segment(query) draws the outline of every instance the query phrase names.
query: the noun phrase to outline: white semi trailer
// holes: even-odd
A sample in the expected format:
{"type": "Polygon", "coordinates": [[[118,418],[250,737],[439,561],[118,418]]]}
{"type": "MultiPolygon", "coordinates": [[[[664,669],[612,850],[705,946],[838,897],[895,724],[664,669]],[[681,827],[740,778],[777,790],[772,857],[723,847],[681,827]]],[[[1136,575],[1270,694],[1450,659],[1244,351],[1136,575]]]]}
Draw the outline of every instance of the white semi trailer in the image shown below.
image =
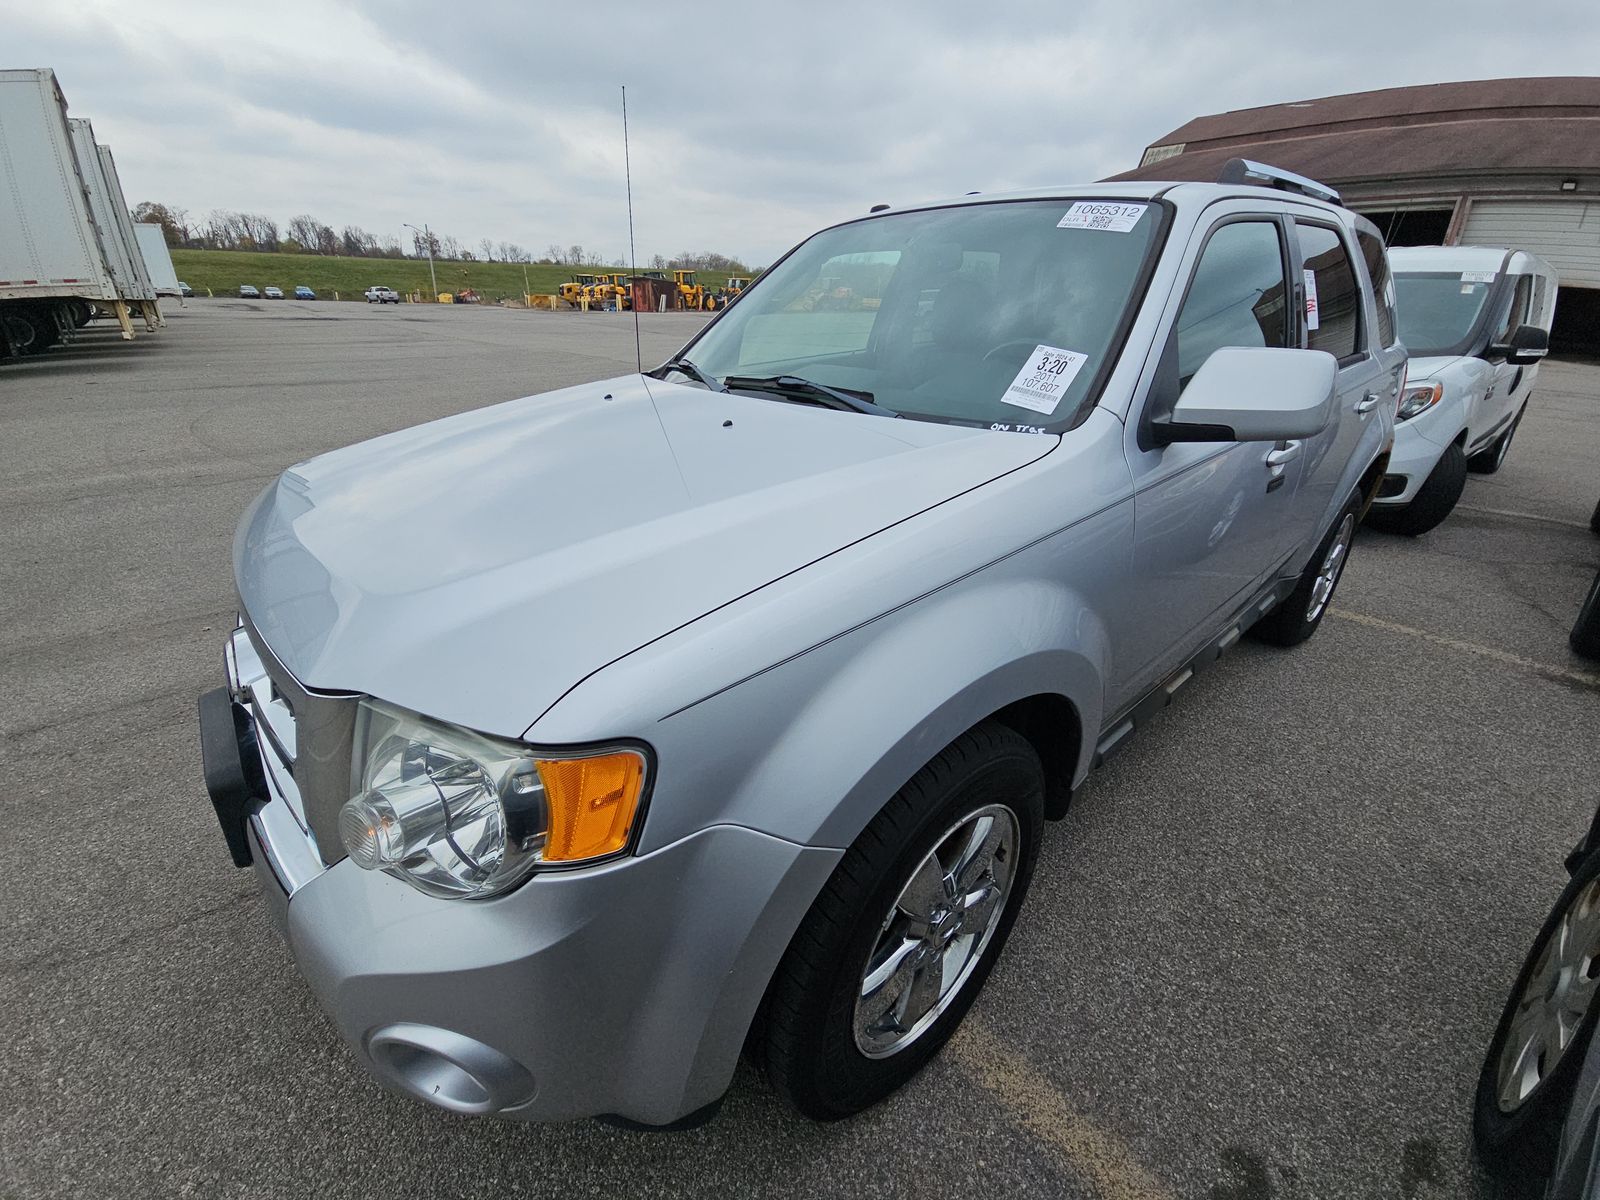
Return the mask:
{"type": "Polygon", "coordinates": [[[117,315],[125,339],[134,336],[128,306],[111,275],[72,144],[66,102],[50,69],[0,69],[0,352],[23,353],[52,344],[88,316],[91,303],[117,315]]]}
{"type": "Polygon", "coordinates": [[[170,256],[162,226],[156,223],[135,223],[133,227],[147,273],[150,279],[157,297],[175,297],[183,300],[174,265],[170,256]]]}
{"type": "Polygon", "coordinates": [[[103,254],[121,299],[144,317],[148,329],[154,330],[160,320],[153,287],[146,271],[131,219],[108,148],[97,144],[91,122],[83,118],[69,118],[68,124],[76,162],[89,199],[91,217],[98,231],[103,254]]]}

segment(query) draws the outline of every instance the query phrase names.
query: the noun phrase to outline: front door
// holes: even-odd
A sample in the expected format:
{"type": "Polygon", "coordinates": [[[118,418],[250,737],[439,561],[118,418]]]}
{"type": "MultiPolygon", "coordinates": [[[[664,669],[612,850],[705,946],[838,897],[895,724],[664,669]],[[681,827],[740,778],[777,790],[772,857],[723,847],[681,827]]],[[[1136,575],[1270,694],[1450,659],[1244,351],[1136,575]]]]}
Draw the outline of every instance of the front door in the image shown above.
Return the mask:
{"type": "Polygon", "coordinates": [[[1287,254],[1281,222],[1242,201],[1219,207],[1219,219],[1196,235],[1196,244],[1187,251],[1189,274],[1159,371],[1137,421],[1129,421],[1127,451],[1135,485],[1135,577],[1145,583],[1124,617],[1140,635],[1129,648],[1107,708],[1113,712],[1132,702],[1190,656],[1269,577],[1288,548],[1303,457],[1299,445],[1237,442],[1149,444],[1148,421],[1163,416],[1212,351],[1225,346],[1284,347],[1291,344],[1287,254]]]}

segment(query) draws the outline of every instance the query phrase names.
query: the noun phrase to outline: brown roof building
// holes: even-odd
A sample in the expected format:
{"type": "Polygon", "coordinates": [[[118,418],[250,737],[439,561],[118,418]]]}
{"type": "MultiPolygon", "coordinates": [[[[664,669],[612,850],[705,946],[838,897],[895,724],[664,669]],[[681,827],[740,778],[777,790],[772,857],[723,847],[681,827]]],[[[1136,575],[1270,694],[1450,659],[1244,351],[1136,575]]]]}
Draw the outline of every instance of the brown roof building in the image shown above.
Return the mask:
{"type": "Polygon", "coordinates": [[[1580,342],[1600,340],[1600,77],[1552,77],[1474,81],[1396,88],[1292,102],[1199,117],[1158,139],[1146,149],[1138,167],[1113,179],[1214,180],[1226,160],[1240,156],[1283,167],[1335,186],[1349,206],[1374,219],[1392,244],[1475,244],[1517,246],[1546,257],[1561,275],[1563,298],[1558,310],[1558,341],[1564,328],[1580,342]]]}

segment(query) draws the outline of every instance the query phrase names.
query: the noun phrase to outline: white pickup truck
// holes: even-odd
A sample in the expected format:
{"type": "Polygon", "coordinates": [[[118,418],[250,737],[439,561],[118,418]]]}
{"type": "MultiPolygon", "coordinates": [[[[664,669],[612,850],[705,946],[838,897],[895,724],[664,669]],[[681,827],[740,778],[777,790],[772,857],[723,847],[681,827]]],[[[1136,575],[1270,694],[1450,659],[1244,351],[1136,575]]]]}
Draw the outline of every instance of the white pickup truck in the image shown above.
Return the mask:
{"type": "Polygon", "coordinates": [[[399,295],[394,289],[381,285],[374,285],[366,290],[364,294],[368,303],[399,303],[399,295]]]}

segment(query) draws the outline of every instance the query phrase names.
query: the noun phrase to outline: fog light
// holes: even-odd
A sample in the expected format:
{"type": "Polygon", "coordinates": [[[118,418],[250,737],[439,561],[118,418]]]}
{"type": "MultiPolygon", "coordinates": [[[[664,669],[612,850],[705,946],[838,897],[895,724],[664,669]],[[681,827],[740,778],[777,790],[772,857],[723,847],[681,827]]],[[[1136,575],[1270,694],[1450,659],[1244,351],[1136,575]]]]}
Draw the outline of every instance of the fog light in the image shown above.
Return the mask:
{"type": "Polygon", "coordinates": [[[508,1056],[476,1040],[446,1029],[402,1022],[372,1032],[367,1041],[367,1052],[383,1077],[419,1099],[454,1112],[477,1115],[501,1112],[531,1101],[537,1088],[530,1072],[508,1056]]]}

